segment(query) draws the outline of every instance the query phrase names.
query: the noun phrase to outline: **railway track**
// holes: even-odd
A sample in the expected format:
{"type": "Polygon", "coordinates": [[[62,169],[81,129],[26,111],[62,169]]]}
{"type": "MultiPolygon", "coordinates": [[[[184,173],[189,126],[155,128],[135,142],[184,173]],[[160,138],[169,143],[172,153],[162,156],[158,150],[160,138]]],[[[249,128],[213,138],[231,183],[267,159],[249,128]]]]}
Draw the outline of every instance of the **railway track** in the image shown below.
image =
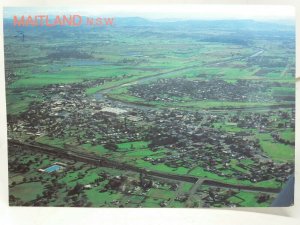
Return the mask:
{"type": "MultiPolygon", "coordinates": [[[[24,143],[14,140],[9,140],[8,143],[9,148],[17,147],[18,148],[22,148],[26,150],[43,152],[49,154],[54,155],[58,157],[66,158],[82,162],[96,166],[114,168],[127,171],[131,171],[145,174],[145,175],[168,179],[178,182],[187,182],[195,184],[200,179],[197,177],[186,175],[180,175],[167,173],[159,171],[150,170],[146,169],[120,162],[108,159],[104,157],[93,155],[89,153],[80,152],[72,150],[65,150],[42,144],[36,143],[24,143]]],[[[281,188],[270,188],[249,186],[229,184],[218,181],[203,178],[203,184],[210,186],[215,186],[235,189],[249,191],[253,191],[271,193],[279,193],[281,188]]]]}

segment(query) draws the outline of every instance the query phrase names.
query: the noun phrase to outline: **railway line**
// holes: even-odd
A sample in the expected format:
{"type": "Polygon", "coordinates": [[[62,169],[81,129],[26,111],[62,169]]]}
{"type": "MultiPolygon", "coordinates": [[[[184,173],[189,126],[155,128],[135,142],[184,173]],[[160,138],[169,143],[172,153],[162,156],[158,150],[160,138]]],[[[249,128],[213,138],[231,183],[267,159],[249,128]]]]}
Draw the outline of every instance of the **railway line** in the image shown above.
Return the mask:
{"type": "MultiPolygon", "coordinates": [[[[56,156],[73,160],[79,161],[96,166],[101,167],[115,168],[120,170],[131,171],[144,174],[150,176],[158,177],[160,178],[172,180],[176,182],[187,182],[191,183],[196,184],[200,177],[196,177],[187,175],[180,175],[167,173],[159,171],[150,170],[142,168],[132,165],[108,159],[104,157],[97,156],[89,153],[74,151],[76,150],[65,150],[42,144],[34,142],[35,143],[23,143],[16,140],[9,140],[8,143],[9,148],[20,148],[31,151],[37,151],[56,156]]],[[[240,185],[229,184],[205,178],[201,178],[202,180],[202,184],[210,186],[216,186],[225,188],[229,188],[248,191],[264,192],[269,193],[279,193],[281,188],[274,188],[260,187],[240,185]]]]}

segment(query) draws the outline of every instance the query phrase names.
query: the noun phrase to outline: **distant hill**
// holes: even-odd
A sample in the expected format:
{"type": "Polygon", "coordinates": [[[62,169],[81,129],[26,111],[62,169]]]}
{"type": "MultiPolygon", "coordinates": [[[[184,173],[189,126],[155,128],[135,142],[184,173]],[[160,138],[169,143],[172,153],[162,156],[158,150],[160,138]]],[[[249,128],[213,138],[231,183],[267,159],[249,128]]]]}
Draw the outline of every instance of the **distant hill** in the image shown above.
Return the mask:
{"type": "MultiPolygon", "coordinates": [[[[173,20],[164,20],[166,19],[158,20],[149,20],[144,18],[138,17],[115,17],[115,26],[161,26],[176,27],[180,26],[198,28],[208,28],[213,29],[211,28],[220,29],[224,28],[227,29],[235,29],[268,30],[294,30],[294,24],[289,23],[285,21],[270,21],[266,22],[251,20],[182,20],[178,19],[177,21],[173,20]]],[[[13,25],[13,18],[4,18],[4,25],[13,25]]],[[[83,16],[83,21],[85,21],[87,17],[83,16]]],[[[49,18],[53,19],[55,17],[50,15],[49,18]]],[[[85,26],[85,23],[81,24],[85,26]]]]}

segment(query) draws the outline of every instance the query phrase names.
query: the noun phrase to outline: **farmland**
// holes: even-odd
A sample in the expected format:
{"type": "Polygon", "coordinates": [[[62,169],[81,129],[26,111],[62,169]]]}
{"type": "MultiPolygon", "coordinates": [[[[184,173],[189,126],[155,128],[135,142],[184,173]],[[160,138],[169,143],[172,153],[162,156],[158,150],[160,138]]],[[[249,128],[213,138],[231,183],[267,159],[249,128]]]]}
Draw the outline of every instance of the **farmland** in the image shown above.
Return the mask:
{"type": "Polygon", "coordinates": [[[99,28],[83,26],[77,27],[23,27],[24,41],[19,35],[11,20],[4,20],[6,93],[9,146],[9,165],[10,205],[105,207],[229,207],[270,206],[275,198],[294,171],[295,139],[295,26],[243,20],[155,22],[141,18],[120,18],[113,27],[99,28]],[[62,170],[48,172],[44,169],[59,164],[62,170]]]}

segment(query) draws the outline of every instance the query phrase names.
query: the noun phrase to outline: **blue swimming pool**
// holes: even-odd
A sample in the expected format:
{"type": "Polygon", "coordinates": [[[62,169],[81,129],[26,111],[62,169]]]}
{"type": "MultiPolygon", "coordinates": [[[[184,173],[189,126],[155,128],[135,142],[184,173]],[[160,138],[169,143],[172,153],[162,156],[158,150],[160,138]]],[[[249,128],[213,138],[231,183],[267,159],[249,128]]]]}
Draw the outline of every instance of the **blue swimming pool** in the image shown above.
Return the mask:
{"type": "Polygon", "coordinates": [[[49,173],[60,170],[62,167],[62,166],[57,165],[53,165],[49,167],[44,170],[49,173]]]}

